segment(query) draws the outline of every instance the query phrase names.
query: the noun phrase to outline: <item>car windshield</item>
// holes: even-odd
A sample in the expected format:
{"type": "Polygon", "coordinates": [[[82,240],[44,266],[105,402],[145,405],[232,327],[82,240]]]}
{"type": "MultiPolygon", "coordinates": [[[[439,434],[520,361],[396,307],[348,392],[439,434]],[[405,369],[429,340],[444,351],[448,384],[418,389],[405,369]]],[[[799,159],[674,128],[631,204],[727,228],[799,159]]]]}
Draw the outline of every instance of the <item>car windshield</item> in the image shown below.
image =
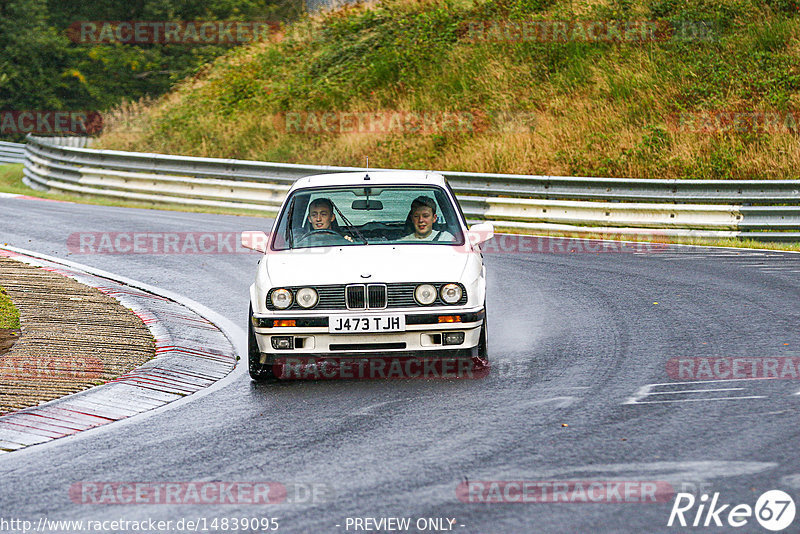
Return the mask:
{"type": "Polygon", "coordinates": [[[464,241],[456,210],[443,188],[434,186],[385,186],[375,187],[354,186],[303,189],[293,193],[286,203],[275,228],[272,250],[281,250],[329,246],[351,246],[385,244],[463,245],[464,241]]]}

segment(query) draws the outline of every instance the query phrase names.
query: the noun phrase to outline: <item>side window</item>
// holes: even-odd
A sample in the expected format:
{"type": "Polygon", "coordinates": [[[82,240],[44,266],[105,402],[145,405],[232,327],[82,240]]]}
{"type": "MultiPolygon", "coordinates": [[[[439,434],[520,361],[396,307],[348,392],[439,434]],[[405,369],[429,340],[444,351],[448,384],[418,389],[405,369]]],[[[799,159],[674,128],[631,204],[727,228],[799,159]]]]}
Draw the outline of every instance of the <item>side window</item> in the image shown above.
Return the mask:
{"type": "Polygon", "coordinates": [[[295,194],[292,199],[286,206],[283,212],[279,214],[279,220],[272,224],[275,234],[273,245],[273,250],[284,250],[289,248],[288,231],[288,227],[291,212],[291,221],[293,237],[297,237],[298,232],[302,231],[302,225],[305,218],[309,200],[308,195],[300,194],[295,194]]]}
{"type": "Polygon", "coordinates": [[[435,192],[435,197],[437,204],[437,222],[435,227],[440,230],[447,230],[454,234],[453,228],[458,225],[454,225],[454,213],[446,196],[443,191],[437,189],[435,192]]]}
{"type": "Polygon", "coordinates": [[[465,227],[469,227],[468,226],[467,222],[460,205],[457,200],[456,194],[452,189],[449,183],[445,178],[445,184],[446,188],[453,199],[456,199],[455,205],[459,215],[460,219],[465,227]]]}

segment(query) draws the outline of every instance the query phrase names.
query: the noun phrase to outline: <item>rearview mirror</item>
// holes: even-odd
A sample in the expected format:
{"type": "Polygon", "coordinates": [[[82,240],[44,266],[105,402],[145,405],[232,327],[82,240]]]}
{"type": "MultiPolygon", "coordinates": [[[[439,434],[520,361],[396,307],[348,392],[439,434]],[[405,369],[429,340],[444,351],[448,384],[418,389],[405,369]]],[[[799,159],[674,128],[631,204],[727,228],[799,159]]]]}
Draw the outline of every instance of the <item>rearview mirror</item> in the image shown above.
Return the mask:
{"type": "Polygon", "coordinates": [[[473,246],[479,245],[493,238],[494,236],[494,228],[492,222],[481,222],[470,227],[468,232],[470,241],[473,246]]]}
{"type": "Polygon", "coordinates": [[[262,231],[242,231],[240,240],[242,247],[260,252],[265,253],[267,249],[268,237],[266,233],[262,231]]]}
{"type": "Polygon", "coordinates": [[[351,209],[356,210],[382,210],[383,206],[382,202],[378,200],[354,200],[351,206],[351,209]]]}

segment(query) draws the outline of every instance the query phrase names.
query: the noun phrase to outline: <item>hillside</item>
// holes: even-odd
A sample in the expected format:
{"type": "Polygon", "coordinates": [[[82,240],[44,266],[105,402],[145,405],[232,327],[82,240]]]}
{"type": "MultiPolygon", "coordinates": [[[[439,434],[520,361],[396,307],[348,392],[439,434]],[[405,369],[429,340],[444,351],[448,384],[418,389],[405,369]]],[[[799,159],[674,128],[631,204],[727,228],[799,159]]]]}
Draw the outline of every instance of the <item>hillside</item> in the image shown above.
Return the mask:
{"type": "Polygon", "coordinates": [[[792,0],[604,0],[585,2],[538,0],[387,0],[378,4],[349,8],[296,23],[270,42],[233,50],[154,103],[122,106],[110,117],[100,143],[103,148],[315,164],[362,165],[367,155],[372,167],[448,169],[465,171],[624,177],[734,179],[796,178],[800,162],[798,128],[800,105],[800,10],[792,0]]]}

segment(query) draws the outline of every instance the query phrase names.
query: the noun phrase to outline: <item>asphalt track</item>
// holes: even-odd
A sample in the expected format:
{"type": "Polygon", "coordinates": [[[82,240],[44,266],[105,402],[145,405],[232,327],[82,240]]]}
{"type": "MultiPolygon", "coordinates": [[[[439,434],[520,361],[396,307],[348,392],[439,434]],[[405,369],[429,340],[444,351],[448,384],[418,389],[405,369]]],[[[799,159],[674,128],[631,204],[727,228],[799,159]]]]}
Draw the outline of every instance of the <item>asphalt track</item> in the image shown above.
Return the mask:
{"type": "MultiPolygon", "coordinates": [[[[797,455],[800,381],[791,379],[703,383],[676,380],[668,371],[671,358],[716,357],[800,357],[800,254],[756,252],[671,246],[634,252],[488,253],[491,374],[482,380],[407,380],[252,383],[240,364],[231,376],[207,391],[148,414],[0,457],[0,519],[127,521],[232,518],[279,518],[279,532],[354,532],[353,518],[411,517],[411,533],[418,518],[456,518],[443,526],[455,532],[672,532],[686,530],[667,526],[674,495],[655,503],[475,503],[459,501],[457,487],[466,481],[654,481],[678,491],[718,494],[720,503],[753,505],[764,490],[783,489],[800,504],[800,460],[797,455]],[[317,499],[300,495],[283,504],[84,504],[70,499],[70,487],[78,482],[276,481],[292,488],[317,487],[317,499]]],[[[242,326],[246,325],[247,293],[259,256],[250,254],[160,254],[85,255],[70,253],[66,241],[72,232],[233,232],[270,228],[269,219],[101,207],[2,197],[0,201],[0,242],[83,263],[186,295],[242,326]]],[[[745,528],[693,528],[699,532],[732,531],[765,532],[752,517],[745,528]]],[[[800,517],[785,531],[800,532],[800,517]]]]}

